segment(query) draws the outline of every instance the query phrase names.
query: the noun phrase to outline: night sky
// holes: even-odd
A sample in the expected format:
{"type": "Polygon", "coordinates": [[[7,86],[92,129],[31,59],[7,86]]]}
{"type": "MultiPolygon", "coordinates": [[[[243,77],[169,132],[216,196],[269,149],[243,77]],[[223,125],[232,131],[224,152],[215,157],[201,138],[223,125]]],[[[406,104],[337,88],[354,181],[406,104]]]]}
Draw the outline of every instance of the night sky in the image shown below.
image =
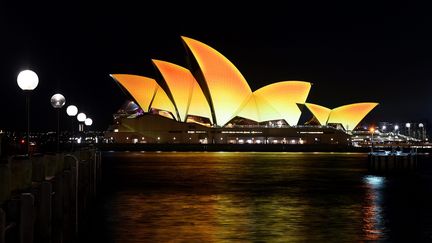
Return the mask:
{"type": "MultiPolygon", "coordinates": [[[[185,36],[196,39],[213,47],[234,63],[254,90],[271,83],[286,80],[302,80],[314,83],[306,101],[331,108],[355,102],[380,102],[379,106],[367,116],[366,121],[415,122],[429,122],[432,115],[430,94],[432,86],[432,17],[427,6],[412,7],[403,5],[354,4],[344,5],[338,3],[317,5],[311,2],[279,5],[266,1],[256,5],[250,3],[239,6],[233,2],[207,1],[201,5],[189,5],[185,3],[153,2],[147,5],[120,1],[90,5],[86,3],[59,1],[55,4],[40,5],[39,0],[27,5],[22,2],[7,4],[2,1],[0,5],[0,98],[1,110],[0,129],[25,131],[26,127],[25,97],[15,81],[19,71],[28,68],[34,70],[39,76],[39,86],[31,94],[31,131],[48,131],[56,129],[56,110],[50,106],[50,97],[55,93],[59,92],[66,96],[67,105],[74,104],[94,120],[93,130],[105,130],[112,121],[112,115],[127,98],[117,84],[109,77],[109,73],[124,73],[156,77],[156,72],[151,62],[152,57],[186,66],[186,52],[180,37],[185,36]]],[[[62,113],[62,124],[69,123],[64,107],[62,113]]]]}

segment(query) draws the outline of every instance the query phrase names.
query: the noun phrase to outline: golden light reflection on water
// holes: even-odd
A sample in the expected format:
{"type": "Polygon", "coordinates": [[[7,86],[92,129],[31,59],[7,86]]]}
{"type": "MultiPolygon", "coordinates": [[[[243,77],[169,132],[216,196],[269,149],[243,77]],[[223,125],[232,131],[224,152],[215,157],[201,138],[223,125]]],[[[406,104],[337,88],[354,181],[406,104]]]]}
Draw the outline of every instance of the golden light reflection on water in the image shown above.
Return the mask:
{"type": "Polygon", "coordinates": [[[323,153],[165,153],[145,153],[114,154],[110,165],[114,174],[111,178],[113,184],[118,185],[105,204],[107,212],[106,232],[111,232],[114,242],[322,242],[330,240],[341,242],[347,242],[378,239],[379,234],[374,234],[373,230],[377,229],[376,219],[378,212],[372,208],[373,198],[365,198],[365,194],[358,188],[363,188],[363,165],[364,154],[323,153]]]}

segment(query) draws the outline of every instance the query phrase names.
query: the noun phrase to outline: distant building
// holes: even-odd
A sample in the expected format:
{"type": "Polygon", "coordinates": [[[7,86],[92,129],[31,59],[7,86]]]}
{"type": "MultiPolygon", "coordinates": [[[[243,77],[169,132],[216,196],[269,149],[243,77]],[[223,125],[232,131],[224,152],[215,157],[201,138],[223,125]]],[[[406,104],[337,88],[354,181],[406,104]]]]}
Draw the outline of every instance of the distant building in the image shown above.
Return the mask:
{"type": "Polygon", "coordinates": [[[189,69],[162,60],[152,60],[157,72],[156,78],[127,74],[112,74],[111,76],[133,100],[124,104],[114,116],[114,124],[105,132],[105,139],[110,142],[129,143],[271,143],[304,144],[316,143],[335,144],[349,144],[350,130],[354,130],[359,123],[378,103],[368,102],[345,105],[332,109],[319,105],[306,102],[312,83],[303,81],[283,81],[271,84],[254,91],[250,87],[238,69],[226,58],[216,50],[201,42],[187,37],[181,37],[188,51],[189,69]],[[313,116],[306,125],[298,124],[300,117],[306,108],[313,116]]]}

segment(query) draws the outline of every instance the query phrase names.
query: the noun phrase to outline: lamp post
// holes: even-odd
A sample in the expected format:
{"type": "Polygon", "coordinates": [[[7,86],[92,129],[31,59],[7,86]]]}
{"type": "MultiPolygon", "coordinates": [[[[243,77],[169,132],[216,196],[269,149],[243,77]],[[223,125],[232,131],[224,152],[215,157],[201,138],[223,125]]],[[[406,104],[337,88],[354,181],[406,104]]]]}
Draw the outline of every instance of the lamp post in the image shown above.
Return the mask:
{"type": "MultiPolygon", "coordinates": [[[[76,116],[78,112],[78,108],[74,105],[70,105],[66,108],[66,112],[68,116],[72,117],[76,116]]],[[[73,139],[74,135],[74,131],[73,127],[74,123],[74,119],[72,119],[71,132],[71,136],[73,139]]],[[[73,151],[73,142],[74,142],[72,139],[71,144],[71,148],[73,151]]]]}
{"type": "Polygon", "coordinates": [[[398,125],[394,125],[394,130],[393,143],[397,142],[396,141],[396,135],[399,128],[399,126],[398,125]]]}
{"type": "Polygon", "coordinates": [[[86,118],[87,118],[85,113],[81,113],[83,112],[79,113],[77,116],[77,120],[80,122],[79,125],[79,131],[82,132],[83,130],[83,125],[82,123],[85,122],[86,118]]]}
{"type": "Polygon", "coordinates": [[[87,117],[84,121],[84,124],[89,127],[90,126],[93,124],[93,120],[91,118],[87,117]]]}
{"type": "Polygon", "coordinates": [[[409,123],[407,123],[405,124],[407,129],[408,129],[408,136],[407,140],[409,141],[410,140],[409,136],[410,138],[410,128],[411,124],[409,123]]]}
{"type": "Polygon", "coordinates": [[[30,70],[24,70],[19,73],[17,77],[17,81],[18,85],[24,92],[26,96],[26,102],[27,124],[27,145],[26,152],[29,157],[30,155],[30,92],[36,88],[39,82],[39,79],[37,75],[34,71],[30,70]]]}
{"type": "Polygon", "coordinates": [[[371,133],[371,151],[373,154],[373,137],[375,129],[372,127],[369,129],[371,133]]]}
{"type": "MultiPolygon", "coordinates": [[[[85,121],[87,117],[86,118],[86,114],[81,112],[81,114],[80,112],[77,116],[77,120],[79,121],[79,131],[80,133],[84,133],[84,124],[83,124],[85,121]]],[[[81,143],[81,138],[80,136],[79,143],[81,143]]]]}
{"type": "Polygon", "coordinates": [[[420,139],[423,141],[425,139],[424,132],[424,124],[423,123],[419,123],[419,128],[421,129],[420,133],[421,131],[420,139]]]}
{"type": "Polygon", "coordinates": [[[65,97],[61,94],[57,93],[52,96],[50,100],[51,104],[53,107],[53,108],[57,109],[57,127],[56,146],[56,152],[59,153],[59,149],[60,131],[60,109],[64,106],[66,102],[65,97]]]}

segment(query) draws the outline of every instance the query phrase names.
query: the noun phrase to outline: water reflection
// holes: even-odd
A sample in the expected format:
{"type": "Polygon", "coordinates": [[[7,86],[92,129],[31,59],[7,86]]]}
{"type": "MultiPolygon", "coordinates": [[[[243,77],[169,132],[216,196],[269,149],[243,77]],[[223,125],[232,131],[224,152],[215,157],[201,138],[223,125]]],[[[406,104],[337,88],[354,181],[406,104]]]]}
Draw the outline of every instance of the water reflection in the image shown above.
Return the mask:
{"type": "Polygon", "coordinates": [[[321,242],[329,241],[346,242],[376,241],[389,239],[388,212],[389,204],[388,195],[383,192],[388,188],[389,181],[382,177],[367,175],[366,163],[367,159],[366,154],[324,153],[201,153],[131,152],[104,154],[104,173],[105,197],[92,233],[104,236],[103,242],[321,242]]]}
{"type": "Polygon", "coordinates": [[[386,179],[382,176],[366,175],[363,179],[366,189],[365,200],[365,204],[363,210],[364,215],[363,220],[364,225],[363,227],[363,231],[365,235],[365,240],[378,240],[383,238],[386,229],[384,223],[384,218],[382,206],[383,194],[383,189],[386,183],[386,179]]]}

